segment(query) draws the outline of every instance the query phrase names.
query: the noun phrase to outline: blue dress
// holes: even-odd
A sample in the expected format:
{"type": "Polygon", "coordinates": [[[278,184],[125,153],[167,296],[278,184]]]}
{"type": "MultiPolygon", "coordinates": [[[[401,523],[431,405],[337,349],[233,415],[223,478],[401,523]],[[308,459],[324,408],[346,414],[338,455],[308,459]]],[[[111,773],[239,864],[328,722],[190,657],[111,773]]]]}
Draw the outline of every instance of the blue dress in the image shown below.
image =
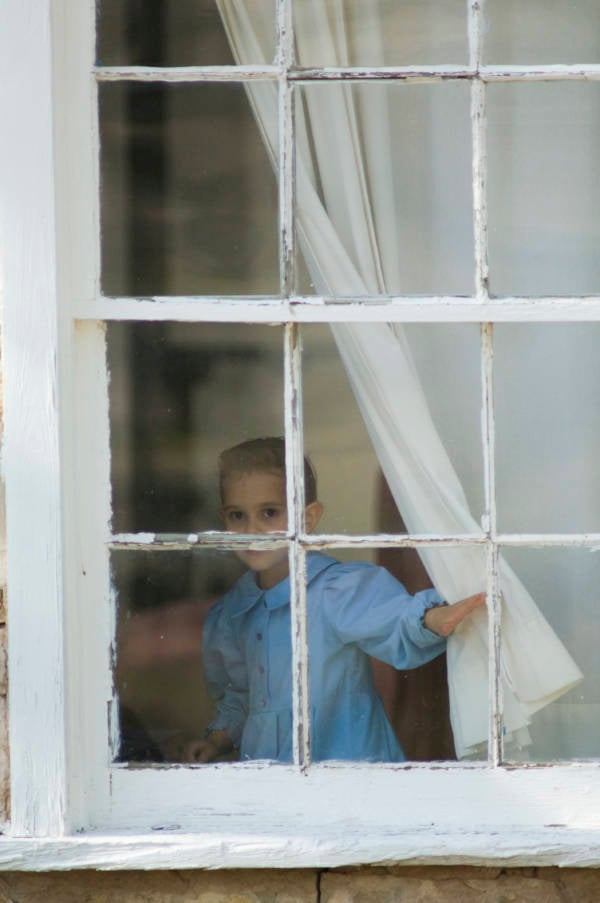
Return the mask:
{"type": "MultiPolygon", "coordinates": [[[[307,594],[312,757],[315,761],[327,759],[374,761],[402,761],[405,757],[374,686],[369,655],[402,669],[411,669],[427,662],[444,652],[446,641],[423,626],[422,618],[427,609],[444,603],[436,590],[426,590],[413,596],[385,569],[361,562],[341,562],[317,552],[307,555],[307,594]]],[[[203,661],[208,690],[215,704],[216,716],[208,730],[226,730],[243,759],[267,759],[292,762],[292,667],[289,577],[265,592],[257,586],[253,572],[248,571],[210,611],[203,632],[203,661]]]]}

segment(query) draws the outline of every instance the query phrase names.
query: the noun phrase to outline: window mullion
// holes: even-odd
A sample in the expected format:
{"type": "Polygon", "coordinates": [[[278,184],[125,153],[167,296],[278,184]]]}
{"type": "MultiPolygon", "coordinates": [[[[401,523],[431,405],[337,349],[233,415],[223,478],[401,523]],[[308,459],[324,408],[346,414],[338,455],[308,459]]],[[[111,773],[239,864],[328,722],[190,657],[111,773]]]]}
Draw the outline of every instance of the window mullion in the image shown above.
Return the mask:
{"type": "Polygon", "coordinates": [[[489,741],[489,753],[492,764],[497,766],[502,760],[503,746],[502,717],[503,707],[500,665],[501,657],[501,619],[498,574],[497,515],[496,504],[495,467],[495,424],[493,390],[493,324],[483,324],[481,330],[482,390],[483,395],[482,412],[482,422],[484,465],[484,483],[486,522],[485,526],[488,536],[488,542],[486,559],[487,571],[488,633],[489,653],[490,725],[489,741]]]}
{"type": "MultiPolygon", "coordinates": [[[[502,761],[502,687],[500,671],[501,632],[498,585],[498,551],[495,538],[497,533],[496,514],[493,379],[493,324],[482,322],[481,329],[482,431],[482,441],[484,462],[485,526],[488,537],[486,560],[486,583],[488,614],[489,674],[489,759],[496,766],[502,761]]],[[[485,5],[484,0],[471,0],[469,7],[469,41],[470,63],[476,74],[471,83],[472,167],[475,296],[484,303],[489,300],[486,119],[486,86],[479,75],[482,61],[485,5]]]]}
{"type": "Polygon", "coordinates": [[[280,290],[283,298],[288,300],[294,289],[295,247],[294,201],[295,197],[294,172],[294,101],[293,86],[287,77],[293,62],[293,32],[291,0],[278,0],[278,60],[280,71],[278,91],[279,139],[279,228],[280,250],[280,290]]]}
{"type": "MultiPolygon", "coordinates": [[[[478,75],[471,80],[472,162],[473,202],[473,216],[475,263],[475,291],[478,300],[488,300],[487,203],[486,191],[487,169],[486,140],[486,85],[478,75]]],[[[469,41],[470,63],[474,70],[479,74],[483,47],[484,3],[480,0],[472,0],[469,9],[469,41]]]]}
{"type": "Polygon", "coordinates": [[[302,427],[301,354],[299,326],[287,325],[285,339],[285,416],[288,528],[291,534],[290,559],[290,591],[292,642],[293,721],[293,754],[295,763],[305,767],[310,761],[307,629],[305,552],[299,538],[304,530],[304,481],[302,427]]]}

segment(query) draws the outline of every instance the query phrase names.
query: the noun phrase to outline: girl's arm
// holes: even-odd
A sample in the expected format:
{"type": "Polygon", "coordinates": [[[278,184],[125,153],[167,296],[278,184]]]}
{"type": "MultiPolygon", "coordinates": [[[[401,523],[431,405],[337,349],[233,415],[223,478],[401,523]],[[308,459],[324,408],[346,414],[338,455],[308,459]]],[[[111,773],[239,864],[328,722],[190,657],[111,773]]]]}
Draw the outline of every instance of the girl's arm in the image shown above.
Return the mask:
{"type": "Polygon", "coordinates": [[[486,595],[483,591],[453,604],[431,608],[426,611],[423,621],[427,628],[439,636],[446,637],[453,633],[458,624],[474,610],[485,605],[486,595]]]}

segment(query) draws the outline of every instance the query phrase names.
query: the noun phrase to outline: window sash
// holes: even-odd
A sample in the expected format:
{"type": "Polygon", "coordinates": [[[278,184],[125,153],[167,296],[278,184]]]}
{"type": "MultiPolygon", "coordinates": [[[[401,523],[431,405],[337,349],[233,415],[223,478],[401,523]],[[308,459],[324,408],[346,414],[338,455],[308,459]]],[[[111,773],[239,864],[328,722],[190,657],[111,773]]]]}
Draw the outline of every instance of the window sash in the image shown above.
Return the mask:
{"type": "MultiPolygon", "coordinates": [[[[481,322],[490,533],[485,538],[441,537],[449,544],[487,542],[490,590],[494,590],[494,554],[498,544],[598,545],[598,535],[498,536],[493,521],[493,411],[491,405],[491,322],[600,320],[600,298],[490,298],[487,293],[484,118],[485,85],[492,80],[600,79],[600,67],[479,67],[480,3],[471,3],[471,60],[467,68],[290,71],[290,46],[280,54],[278,66],[263,69],[99,70],[90,78],[94,47],[94,3],[69,4],[68,0],[6,0],[0,15],[3,54],[13,78],[3,80],[0,102],[7,133],[19,137],[0,147],[0,185],[11,230],[3,230],[5,407],[9,579],[12,836],[59,836],[81,827],[158,829],[180,824],[181,829],[228,836],[224,863],[258,865],[294,833],[300,838],[286,864],[315,864],[320,843],[327,865],[399,857],[413,861],[478,861],[528,847],[524,836],[544,836],[536,849],[560,849],[566,863],[575,838],[592,837],[600,801],[598,765],[574,763],[532,768],[502,769],[497,683],[492,682],[492,766],[446,763],[442,766],[313,765],[307,774],[298,768],[254,763],[184,769],[111,766],[108,760],[112,695],[109,647],[113,629],[109,601],[108,554],[111,547],[137,541],[109,533],[108,401],[103,322],[115,319],[286,323],[286,427],[292,439],[290,498],[294,568],[294,667],[306,687],[302,559],[307,548],[393,543],[418,546],[436,537],[308,537],[302,533],[300,365],[295,323],[351,320],[481,322]],[[215,81],[267,76],[280,84],[280,202],[281,298],[163,298],[155,300],[103,298],[99,290],[98,148],[95,81],[113,76],[119,79],[215,81]],[[293,295],[293,87],[302,80],[359,78],[470,78],[473,86],[473,173],[477,215],[476,285],[473,297],[326,299],[293,295]],[[34,447],[41,478],[24,487],[20,460],[26,447],[34,447]],[[339,851],[340,822],[357,825],[351,850],[339,851]],[[242,836],[273,834],[244,855],[242,836]],[[22,109],[54,110],[54,116],[29,116],[24,143],[22,109]],[[22,234],[43,251],[33,265],[22,234]],[[445,833],[447,851],[437,860],[438,832],[445,833]],[[173,799],[183,801],[175,818],[173,799]]],[[[297,761],[306,764],[309,758],[305,693],[295,695],[297,761]]],[[[288,0],[279,0],[280,34],[290,40],[288,0]]],[[[497,662],[497,619],[492,619],[492,662],[497,662]]]]}

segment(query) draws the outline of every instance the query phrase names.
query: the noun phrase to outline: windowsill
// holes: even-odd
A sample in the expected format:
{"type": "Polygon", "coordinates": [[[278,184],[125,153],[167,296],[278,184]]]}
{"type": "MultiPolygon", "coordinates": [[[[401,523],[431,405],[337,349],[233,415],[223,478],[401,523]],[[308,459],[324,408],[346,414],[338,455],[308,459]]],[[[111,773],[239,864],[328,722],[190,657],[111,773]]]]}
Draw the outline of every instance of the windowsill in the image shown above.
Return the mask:
{"type": "Polygon", "coordinates": [[[148,834],[87,832],[69,836],[48,838],[0,838],[0,870],[42,871],[90,868],[97,869],[250,868],[327,868],[361,864],[376,865],[568,866],[573,867],[600,867],[600,829],[583,830],[551,825],[535,830],[511,829],[503,825],[498,831],[488,828],[482,831],[438,830],[430,826],[410,827],[390,833],[365,834],[359,824],[339,824],[336,829],[323,833],[288,835],[274,828],[271,833],[253,834],[233,831],[227,834],[195,834],[163,831],[148,834]]]}

